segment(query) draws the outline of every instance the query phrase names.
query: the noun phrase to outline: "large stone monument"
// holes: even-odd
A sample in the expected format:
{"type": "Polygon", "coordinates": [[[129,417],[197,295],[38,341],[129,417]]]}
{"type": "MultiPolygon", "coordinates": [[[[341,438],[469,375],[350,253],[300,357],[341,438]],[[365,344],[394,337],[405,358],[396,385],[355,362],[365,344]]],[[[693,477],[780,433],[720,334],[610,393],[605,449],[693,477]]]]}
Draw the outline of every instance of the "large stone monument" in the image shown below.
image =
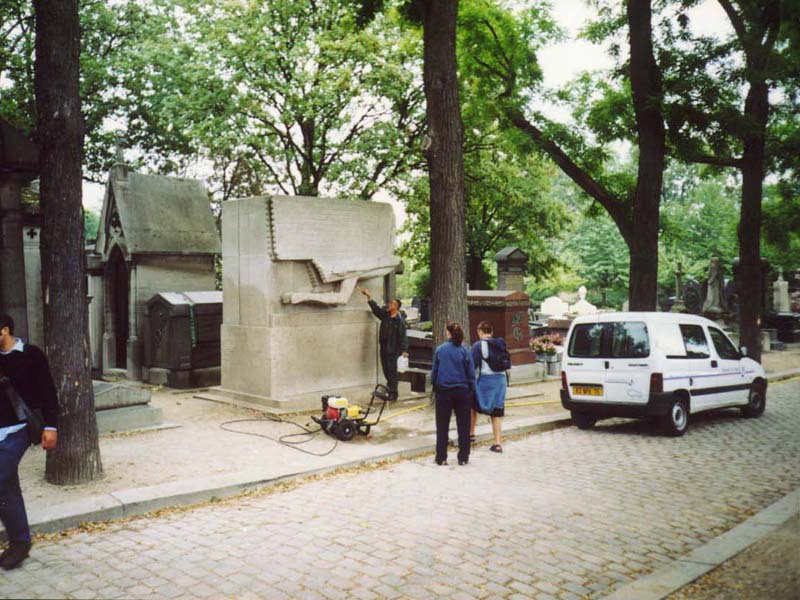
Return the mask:
{"type": "Polygon", "coordinates": [[[142,375],[145,305],[156,293],[215,290],[214,256],[220,252],[220,242],[207,191],[201,181],[132,172],[123,160],[122,151],[118,149],[117,162],[109,173],[96,244],[88,258],[93,296],[90,306],[90,322],[94,322],[92,348],[102,347],[101,365],[93,365],[106,373],[124,371],[127,379],[140,380],[142,375]]]}
{"type": "Polygon", "coordinates": [[[401,261],[394,255],[395,225],[392,207],[384,203],[318,198],[273,196],[227,201],[223,206],[223,274],[222,381],[220,395],[261,405],[275,411],[317,408],[321,392],[337,392],[379,381],[377,336],[378,324],[360,294],[353,294],[357,284],[371,289],[376,297],[389,293],[388,281],[401,261]]]}

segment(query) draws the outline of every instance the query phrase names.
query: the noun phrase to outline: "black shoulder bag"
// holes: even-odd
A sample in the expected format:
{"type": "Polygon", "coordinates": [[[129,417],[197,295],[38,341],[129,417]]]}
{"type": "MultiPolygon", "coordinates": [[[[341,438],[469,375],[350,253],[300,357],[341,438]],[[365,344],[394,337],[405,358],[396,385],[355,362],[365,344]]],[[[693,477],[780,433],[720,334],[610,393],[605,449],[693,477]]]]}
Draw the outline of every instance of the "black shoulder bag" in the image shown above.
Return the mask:
{"type": "Polygon", "coordinates": [[[29,438],[31,445],[37,445],[41,444],[42,434],[44,426],[43,416],[40,410],[36,409],[31,409],[14,388],[7,376],[0,376],[0,389],[11,404],[19,421],[26,421],[29,438]]]}

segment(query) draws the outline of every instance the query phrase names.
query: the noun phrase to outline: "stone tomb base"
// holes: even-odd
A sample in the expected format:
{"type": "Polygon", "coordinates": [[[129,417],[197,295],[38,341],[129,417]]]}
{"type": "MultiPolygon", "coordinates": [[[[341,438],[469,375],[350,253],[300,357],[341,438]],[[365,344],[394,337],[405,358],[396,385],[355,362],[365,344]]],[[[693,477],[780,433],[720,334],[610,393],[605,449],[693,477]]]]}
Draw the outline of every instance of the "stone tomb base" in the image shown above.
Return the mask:
{"type": "Polygon", "coordinates": [[[101,381],[93,381],[96,414],[98,433],[102,435],[146,429],[173,427],[164,423],[162,410],[149,405],[151,397],[150,391],[142,388],[116,383],[101,381]]]}
{"type": "Polygon", "coordinates": [[[224,366],[221,386],[213,390],[214,395],[226,395],[235,400],[253,403],[278,412],[296,412],[319,408],[321,394],[346,394],[347,390],[359,387],[374,381],[380,372],[377,348],[378,320],[364,308],[365,302],[354,297],[354,302],[360,305],[355,310],[310,312],[306,311],[292,315],[271,315],[271,327],[223,325],[221,330],[224,366]]]}

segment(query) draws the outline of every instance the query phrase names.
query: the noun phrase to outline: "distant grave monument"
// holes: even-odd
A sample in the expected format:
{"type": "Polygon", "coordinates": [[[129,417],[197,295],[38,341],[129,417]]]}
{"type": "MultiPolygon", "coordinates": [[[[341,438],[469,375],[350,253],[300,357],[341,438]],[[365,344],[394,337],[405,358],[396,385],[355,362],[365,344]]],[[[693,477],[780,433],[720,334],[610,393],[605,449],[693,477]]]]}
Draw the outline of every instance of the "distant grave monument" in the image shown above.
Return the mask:
{"type": "Polygon", "coordinates": [[[716,318],[726,313],[724,286],[724,279],[721,265],[718,257],[712,257],[710,261],[707,284],[707,294],[702,309],[703,314],[712,318],[716,318]]]}
{"type": "Polygon", "coordinates": [[[597,307],[586,300],[587,290],[585,286],[580,286],[578,291],[579,299],[576,303],[570,306],[569,312],[579,315],[579,316],[596,314],[599,312],[597,307]]]}
{"type": "Polygon", "coordinates": [[[560,318],[564,316],[570,309],[570,305],[559,297],[557,296],[552,296],[545,299],[542,303],[539,310],[540,313],[549,317],[560,318]]]}
{"type": "Polygon", "coordinates": [[[514,246],[510,246],[503,249],[495,255],[494,259],[497,265],[498,274],[497,289],[523,292],[525,291],[524,278],[528,259],[528,255],[518,247],[514,246]]]}
{"type": "Polygon", "coordinates": [[[378,367],[377,322],[360,294],[353,294],[357,284],[371,289],[378,302],[391,289],[390,280],[401,261],[394,253],[395,224],[392,206],[382,203],[320,198],[272,196],[228,201],[223,205],[223,270],[222,385],[214,394],[258,404],[275,411],[316,409],[321,392],[337,392],[382,381],[378,367]]]}
{"type": "Polygon", "coordinates": [[[784,280],[782,269],[779,269],[778,279],[773,283],[773,308],[775,313],[787,313],[791,312],[791,304],[789,294],[789,282],[784,280]]]}

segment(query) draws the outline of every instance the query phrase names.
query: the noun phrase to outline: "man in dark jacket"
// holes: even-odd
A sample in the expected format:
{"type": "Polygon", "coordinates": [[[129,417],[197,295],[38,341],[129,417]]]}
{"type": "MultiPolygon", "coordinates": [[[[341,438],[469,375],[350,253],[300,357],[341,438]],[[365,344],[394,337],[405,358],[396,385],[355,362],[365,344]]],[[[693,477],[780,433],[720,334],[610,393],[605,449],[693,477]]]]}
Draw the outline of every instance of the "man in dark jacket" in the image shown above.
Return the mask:
{"type": "MultiPolygon", "coordinates": [[[[25,421],[19,419],[9,399],[3,393],[0,397],[0,520],[5,528],[9,542],[8,548],[0,555],[0,567],[7,570],[18,567],[28,556],[31,546],[31,536],[18,476],[18,465],[30,443],[25,421]]],[[[14,337],[14,321],[9,315],[0,315],[0,374],[8,377],[11,385],[31,409],[40,409],[44,418],[44,429],[41,440],[43,450],[55,448],[57,438],[58,403],[56,391],[45,355],[38,347],[24,344],[21,339],[14,337]]]]}
{"type": "Polygon", "coordinates": [[[406,332],[407,327],[403,318],[399,313],[401,303],[399,299],[391,299],[388,304],[388,310],[378,306],[367,289],[359,288],[362,294],[367,297],[370,308],[377,318],[381,320],[379,335],[380,355],[383,372],[386,378],[390,399],[394,400],[398,399],[398,377],[397,362],[400,355],[408,357],[408,342],[406,332]]]}

